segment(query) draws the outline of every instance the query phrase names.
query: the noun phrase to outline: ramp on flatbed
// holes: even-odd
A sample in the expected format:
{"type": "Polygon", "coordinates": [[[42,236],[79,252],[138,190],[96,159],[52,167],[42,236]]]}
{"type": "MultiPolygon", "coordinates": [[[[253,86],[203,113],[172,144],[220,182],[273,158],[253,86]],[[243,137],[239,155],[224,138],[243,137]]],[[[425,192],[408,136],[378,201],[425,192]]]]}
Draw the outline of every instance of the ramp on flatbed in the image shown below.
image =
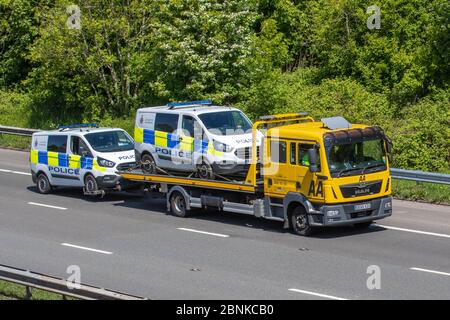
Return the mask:
{"type": "Polygon", "coordinates": [[[191,178],[185,177],[164,175],[152,174],[146,174],[141,171],[128,171],[126,172],[118,172],[119,175],[128,180],[132,181],[141,182],[145,182],[157,184],[163,183],[165,184],[187,186],[202,188],[206,188],[219,190],[234,191],[239,191],[249,193],[256,193],[256,185],[245,184],[244,182],[234,182],[214,180],[204,180],[196,178],[191,178]]]}

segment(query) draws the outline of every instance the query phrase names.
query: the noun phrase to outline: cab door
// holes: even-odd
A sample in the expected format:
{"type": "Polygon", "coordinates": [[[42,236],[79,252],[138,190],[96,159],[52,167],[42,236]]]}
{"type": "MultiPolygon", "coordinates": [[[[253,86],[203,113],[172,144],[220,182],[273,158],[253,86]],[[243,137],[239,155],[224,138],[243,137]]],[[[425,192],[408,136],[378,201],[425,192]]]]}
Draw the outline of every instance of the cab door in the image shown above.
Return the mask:
{"type": "Polygon", "coordinates": [[[78,186],[84,186],[84,177],[87,172],[91,172],[93,168],[93,155],[90,149],[87,144],[82,137],[75,135],[70,135],[69,156],[69,168],[73,171],[73,176],[77,177],[77,179],[74,179],[74,183],[78,186]]]}
{"type": "Polygon", "coordinates": [[[292,176],[291,165],[289,161],[288,145],[289,147],[288,141],[280,139],[267,139],[267,157],[264,158],[268,160],[264,164],[264,181],[265,187],[269,194],[276,197],[281,197],[283,196],[292,189],[292,185],[293,178],[292,176]]]}
{"type": "Polygon", "coordinates": [[[308,142],[295,142],[296,154],[296,161],[295,172],[297,184],[297,191],[305,195],[311,200],[320,202],[324,200],[324,192],[323,181],[324,180],[317,178],[321,176],[320,173],[321,169],[319,151],[318,154],[318,163],[319,173],[314,173],[310,172],[309,167],[310,164],[308,150],[316,147],[314,143],[308,142]]]}

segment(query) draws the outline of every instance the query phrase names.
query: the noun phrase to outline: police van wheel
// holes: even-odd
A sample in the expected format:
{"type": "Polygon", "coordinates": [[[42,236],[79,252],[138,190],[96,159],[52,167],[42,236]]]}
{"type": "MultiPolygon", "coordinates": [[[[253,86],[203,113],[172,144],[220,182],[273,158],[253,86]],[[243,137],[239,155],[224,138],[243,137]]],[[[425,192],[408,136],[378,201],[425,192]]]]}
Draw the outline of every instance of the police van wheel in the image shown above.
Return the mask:
{"type": "Polygon", "coordinates": [[[197,165],[197,172],[198,176],[200,179],[213,180],[215,179],[215,176],[212,169],[211,165],[204,161],[201,164],[197,165]]]}
{"type": "Polygon", "coordinates": [[[176,191],[171,194],[170,199],[170,206],[172,214],[173,214],[178,217],[186,217],[188,213],[188,212],[185,199],[182,193],[178,191],[176,191]]]}
{"type": "Polygon", "coordinates": [[[311,235],[313,231],[313,229],[309,224],[307,215],[305,209],[300,206],[296,208],[295,208],[291,215],[291,223],[293,231],[298,235],[307,236],[311,235]]]}
{"type": "Polygon", "coordinates": [[[85,178],[85,192],[88,193],[95,193],[99,190],[98,187],[97,181],[96,181],[95,177],[90,174],[88,174],[85,178]]]}
{"type": "Polygon", "coordinates": [[[44,194],[48,194],[51,190],[52,188],[48,179],[46,175],[42,173],[40,174],[39,174],[36,181],[36,185],[39,193],[44,194]]]}
{"type": "Polygon", "coordinates": [[[149,154],[144,154],[141,159],[141,168],[143,172],[150,174],[152,174],[156,173],[156,165],[155,161],[151,155],[149,154]]]}

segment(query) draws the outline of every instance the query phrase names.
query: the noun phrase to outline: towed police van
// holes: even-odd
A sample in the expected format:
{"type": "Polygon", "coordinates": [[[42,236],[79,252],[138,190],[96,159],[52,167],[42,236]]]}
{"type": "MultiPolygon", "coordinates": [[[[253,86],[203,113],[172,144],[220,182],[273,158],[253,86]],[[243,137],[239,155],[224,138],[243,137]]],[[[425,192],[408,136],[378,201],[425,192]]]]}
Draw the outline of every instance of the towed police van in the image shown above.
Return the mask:
{"type": "Polygon", "coordinates": [[[126,188],[120,176],[115,173],[120,170],[126,170],[135,166],[134,141],[124,130],[116,128],[99,128],[94,124],[84,124],[80,125],[60,126],[58,130],[46,131],[41,131],[33,134],[32,139],[30,159],[32,178],[39,192],[45,194],[50,192],[53,187],[83,187],[85,194],[90,195],[102,194],[110,190],[120,190],[126,188]]]}
{"type": "MultiPolygon", "coordinates": [[[[137,110],[135,125],[135,142],[136,162],[141,164],[143,170],[147,173],[159,173],[158,168],[165,171],[196,172],[199,178],[208,179],[214,179],[216,175],[235,176],[245,176],[250,163],[252,143],[252,123],[245,114],[238,109],[226,106],[214,106],[210,100],[203,100],[190,102],[170,103],[165,106],[141,108],[137,110]]],[[[261,143],[262,133],[257,138],[257,146],[261,143]]]]}

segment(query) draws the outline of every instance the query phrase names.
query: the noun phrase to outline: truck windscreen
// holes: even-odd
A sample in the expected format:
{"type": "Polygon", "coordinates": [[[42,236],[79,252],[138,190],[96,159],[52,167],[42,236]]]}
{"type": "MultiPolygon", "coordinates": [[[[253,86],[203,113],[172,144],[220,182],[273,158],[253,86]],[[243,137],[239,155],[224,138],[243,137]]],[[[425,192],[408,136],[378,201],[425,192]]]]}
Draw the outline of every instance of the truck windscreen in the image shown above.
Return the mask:
{"type": "Polygon", "coordinates": [[[117,152],[133,150],[134,146],[133,141],[122,131],[106,131],[104,132],[97,132],[86,134],[85,137],[93,149],[98,152],[117,152]]]}
{"type": "Polygon", "coordinates": [[[234,110],[232,111],[225,111],[209,113],[200,114],[199,117],[205,126],[209,131],[216,131],[215,134],[230,135],[235,135],[247,133],[251,130],[252,126],[251,122],[239,111],[234,110]]]}
{"type": "Polygon", "coordinates": [[[337,177],[353,175],[358,175],[386,170],[386,164],[384,144],[384,140],[380,139],[368,140],[350,143],[340,144],[334,144],[327,148],[327,156],[329,164],[329,169],[332,177],[337,177]]]}

